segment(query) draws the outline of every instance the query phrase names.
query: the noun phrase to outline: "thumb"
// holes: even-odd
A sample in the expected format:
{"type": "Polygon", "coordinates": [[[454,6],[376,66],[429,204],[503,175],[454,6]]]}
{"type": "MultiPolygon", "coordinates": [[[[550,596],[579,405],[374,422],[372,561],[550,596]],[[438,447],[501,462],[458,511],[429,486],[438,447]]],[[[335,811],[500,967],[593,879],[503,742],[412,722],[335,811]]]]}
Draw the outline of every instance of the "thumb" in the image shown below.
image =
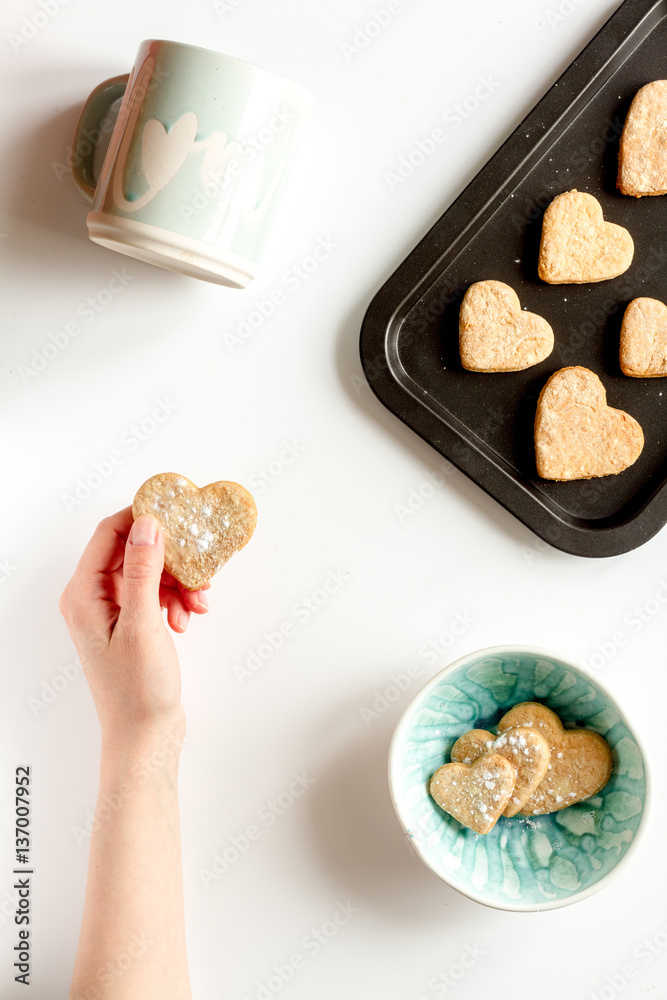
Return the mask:
{"type": "Polygon", "coordinates": [[[161,528],[158,522],[149,515],[141,515],[133,522],[126,546],[123,570],[123,589],[119,624],[131,624],[141,627],[154,626],[162,623],[162,618],[159,600],[159,588],[164,562],[164,541],[161,528]]]}

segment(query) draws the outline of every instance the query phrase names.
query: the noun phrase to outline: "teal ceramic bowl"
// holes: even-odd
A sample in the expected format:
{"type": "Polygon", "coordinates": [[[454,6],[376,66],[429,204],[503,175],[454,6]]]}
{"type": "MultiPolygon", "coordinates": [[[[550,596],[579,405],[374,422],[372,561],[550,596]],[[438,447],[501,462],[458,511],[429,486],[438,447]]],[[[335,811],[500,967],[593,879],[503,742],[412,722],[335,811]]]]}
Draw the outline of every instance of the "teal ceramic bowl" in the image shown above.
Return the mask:
{"type": "Polygon", "coordinates": [[[518,911],[547,910],[579,901],[607,885],[632,853],[646,824],[649,788],[645,756],[638,738],[618,705],[597,679],[555,654],[518,645],[483,649],[459,659],[434,677],[413,700],[396,728],[391,745],[389,765],[390,790],[398,817],[417,854],[442,880],[471,899],[496,908],[518,911]],[[576,725],[596,731],[606,739],[613,752],[613,772],[607,785],[595,796],[555,813],[528,817],[500,818],[491,832],[483,836],[470,831],[436,805],[428,791],[429,780],[438,767],[449,761],[451,747],[458,737],[473,727],[492,730],[510,706],[525,701],[540,701],[557,713],[566,728],[576,725]]]}

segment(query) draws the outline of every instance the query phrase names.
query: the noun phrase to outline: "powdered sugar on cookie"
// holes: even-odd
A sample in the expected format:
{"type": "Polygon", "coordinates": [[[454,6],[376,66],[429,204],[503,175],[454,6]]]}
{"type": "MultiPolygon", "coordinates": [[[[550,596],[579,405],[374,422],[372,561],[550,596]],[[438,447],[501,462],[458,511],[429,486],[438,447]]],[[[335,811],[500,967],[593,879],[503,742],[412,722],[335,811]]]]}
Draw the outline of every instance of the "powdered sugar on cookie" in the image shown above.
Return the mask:
{"type": "Polygon", "coordinates": [[[545,774],[549,763],[549,750],[547,742],[541,734],[526,727],[518,727],[502,734],[496,740],[491,733],[485,730],[472,730],[460,737],[451,749],[451,761],[473,761],[491,753],[501,753],[513,766],[516,772],[516,781],[512,797],[503,811],[504,816],[510,817],[519,812],[539,785],[545,774]]]}
{"type": "Polygon", "coordinates": [[[490,754],[470,765],[459,763],[450,763],[442,766],[433,776],[430,783],[430,793],[438,805],[465,826],[481,834],[486,834],[491,830],[511,797],[517,775],[513,767],[505,757],[499,754],[490,754]]]}
{"type": "Polygon", "coordinates": [[[133,517],[146,513],[155,517],[163,527],[165,544],[165,567],[186,589],[196,590],[222,567],[232,555],[249,541],[256,525],[256,508],[251,494],[237,483],[223,481],[211,484],[201,489],[184,477],[171,473],[152,476],[138,491],[133,502],[133,517]]]}

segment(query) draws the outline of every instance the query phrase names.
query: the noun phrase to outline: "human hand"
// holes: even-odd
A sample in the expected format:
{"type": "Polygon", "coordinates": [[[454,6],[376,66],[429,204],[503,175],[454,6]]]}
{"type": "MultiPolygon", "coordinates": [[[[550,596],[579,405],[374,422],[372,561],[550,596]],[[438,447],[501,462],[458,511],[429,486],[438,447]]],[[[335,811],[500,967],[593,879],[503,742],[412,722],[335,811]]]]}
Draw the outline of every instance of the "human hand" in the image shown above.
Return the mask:
{"type": "Polygon", "coordinates": [[[204,614],[209,608],[204,592],[210,584],[195,592],[185,591],[164,568],[164,543],[161,526],[151,516],[143,515],[133,522],[131,506],[99,523],[60,599],[60,609],[78,652],[93,697],[103,734],[171,725],[184,732],[185,720],[180,698],[181,688],[180,668],[173,639],[163,620],[161,608],[166,608],[168,625],[176,632],[185,632],[191,613],[204,614]]]}

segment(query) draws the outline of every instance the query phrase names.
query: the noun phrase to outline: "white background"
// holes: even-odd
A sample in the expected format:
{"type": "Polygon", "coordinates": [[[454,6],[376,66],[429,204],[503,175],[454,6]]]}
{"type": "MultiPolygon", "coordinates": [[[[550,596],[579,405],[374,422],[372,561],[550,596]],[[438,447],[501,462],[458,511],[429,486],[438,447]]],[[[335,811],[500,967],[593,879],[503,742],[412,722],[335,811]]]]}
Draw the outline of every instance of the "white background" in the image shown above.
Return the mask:
{"type": "Polygon", "coordinates": [[[1,375],[3,506],[1,607],[4,626],[0,872],[0,989],[5,999],[66,997],[81,919],[89,841],[79,834],[96,802],[99,735],[92,699],[80,673],[46,705],[54,679],[72,674],[73,650],[56,601],[98,519],[128,504],[141,482],[156,472],[176,470],[200,484],[230,478],[254,488],[260,516],[253,542],[220,573],[211,592],[212,611],[179,639],[188,730],[180,777],[187,932],[193,995],[199,1000],[267,997],[261,986],[297,953],[304,965],[280,992],[287,998],[416,1000],[533,990],[541,997],[664,997],[667,978],[662,751],[665,704],[666,532],[620,558],[590,561],[551,550],[459,472],[451,476],[409,517],[400,510],[441,463],[440,456],[383,408],[363,381],[358,355],[359,324],[373,294],[615,9],[616,0],[581,0],[556,6],[534,0],[497,1],[403,0],[389,24],[363,48],[349,49],[382,1],[237,0],[232,3],[69,0],[27,40],[15,38],[39,9],[36,0],[20,0],[3,13],[0,43],[3,69],[1,252],[3,277],[1,375]],[[541,915],[488,910],[456,894],[411,856],[392,810],[386,783],[386,755],[395,721],[424,681],[460,654],[502,641],[541,645],[587,664],[597,652],[598,674],[638,725],[654,765],[656,797],[648,836],[616,882],[585,902],[541,915]],[[86,204],[63,167],[81,102],[99,81],[130,69],[139,42],[146,37],[171,38],[219,49],[294,79],[314,92],[316,102],[297,172],[259,278],[243,292],[180,277],[96,246],[86,239],[86,204]],[[33,986],[13,983],[11,898],[13,773],[19,763],[33,767],[33,986]],[[391,184],[386,176],[485,77],[497,82],[492,93],[403,184],[391,184]],[[97,297],[121,267],[133,280],[40,373],[27,379],[20,372],[89,297],[97,297]],[[252,823],[262,834],[225,873],[205,887],[199,873],[252,823]],[[243,683],[233,670],[284,622],[294,622],[296,633],[243,683]],[[64,498],[116,449],[123,461],[84,501],[68,507],[64,498]],[[239,347],[228,336],[277,288],[285,299],[239,347]],[[302,771],[314,782],[271,826],[263,817],[302,771]],[[285,280],[322,239],[335,248],[296,290],[285,280]],[[356,912],[317,954],[308,935],[333,917],[341,902],[356,912]],[[345,581],[308,620],[294,606],[318,590],[332,570],[345,581]],[[411,663],[420,669],[398,701],[371,717],[373,703],[411,663]],[[443,981],[468,945],[482,955],[451,990],[443,981]],[[158,399],[177,405],[167,420],[150,423],[158,399]],[[434,639],[441,650],[429,662],[419,650],[434,639]],[[299,453],[290,464],[280,463],[286,441],[299,453]],[[269,462],[274,481],[258,485],[269,462]],[[634,974],[623,987],[623,965],[634,974]]]}

